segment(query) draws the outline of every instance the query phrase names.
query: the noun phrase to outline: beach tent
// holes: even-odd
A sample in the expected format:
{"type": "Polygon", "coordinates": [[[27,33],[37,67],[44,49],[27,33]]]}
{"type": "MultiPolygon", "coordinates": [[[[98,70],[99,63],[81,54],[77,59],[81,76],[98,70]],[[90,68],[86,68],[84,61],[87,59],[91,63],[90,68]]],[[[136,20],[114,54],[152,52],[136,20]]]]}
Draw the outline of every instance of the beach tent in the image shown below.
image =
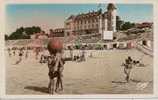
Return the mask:
{"type": "Polygon", "coordinates": [[[127,43],[125,42],[120,42],[118,48],[123,49],[127,48],[127,43]]]}
{"type": "Polygon", "coordinates": [[[107,49],[113,49],[113,45],[114,44],[110,43],[105,44],[107,45],[107,49]]]}
{"type": "Polygon", "coordinates": [[[107,49],[107,44],[104,44],[103,47],[105,49],[107,49]]]}
{"type": "Polygon", "coordinates": [[[133,48],[135,47],[135,42],[133,41],[128,41],[127,44],[127,48],[130,48],[128,49],[133,48]]]}
{"type": "Polygon", "coordinates": [[[112,46],[113,48],[117,48],[118,46],[117,42],[115,43],[113,43],[112,46]]]}

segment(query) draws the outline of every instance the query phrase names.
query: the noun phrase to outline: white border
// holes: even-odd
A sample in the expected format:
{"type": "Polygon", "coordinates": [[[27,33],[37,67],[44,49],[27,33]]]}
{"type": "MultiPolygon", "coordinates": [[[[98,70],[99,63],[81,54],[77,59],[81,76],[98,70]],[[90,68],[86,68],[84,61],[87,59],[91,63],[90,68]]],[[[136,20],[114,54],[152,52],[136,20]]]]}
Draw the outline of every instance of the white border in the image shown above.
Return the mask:
{"type": "Polygon", "coordinates": [[[156,0],[119,0],[116,1],[116,0],[79,0],[59,0],[38,0],[6,0],[2,1],[2,0],[0,2],[0,36],[0,64],[1,69],[0,72],[0,76],[3,78],[0,78],[0,98],[57,98],[55,99],[64,98],[70,98],[68,99],[77,98],[101,98],[123,98],[154,98],[158,97],[158,67],[157,69],[158,62],[156,61],[158,58],[157,54],[158,54],[157,44],[158,42],[158,34],[157,36],[158,28],[157,30],[158,26],[158,1],[156,0]],[[46,3],[65,3],[63,4],[70,3],[110,3],[108,2],[119,3],[135,3],[139,4],[150,3],[154,5],[154,93],[150,95],[144,94],[114,94],[108,95],[110,94],[100,95],[63,95],[52,95],[54,96],[46,95],[6,95],[5,92],[5,65],[4,46],[4,36],[3,36],[5,32],[5,5],[8,4],[30,4],[35,3],[33,4],[46,3]],[[2,14],[4,15],[1,15],[2,14]]]}

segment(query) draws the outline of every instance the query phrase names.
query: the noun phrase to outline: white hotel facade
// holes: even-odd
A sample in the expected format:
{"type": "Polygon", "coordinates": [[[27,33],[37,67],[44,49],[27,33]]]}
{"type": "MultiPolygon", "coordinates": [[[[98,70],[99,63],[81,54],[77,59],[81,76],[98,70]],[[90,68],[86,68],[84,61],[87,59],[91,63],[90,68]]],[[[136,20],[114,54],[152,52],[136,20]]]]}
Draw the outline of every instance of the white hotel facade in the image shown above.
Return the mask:
{"type": "Polygon", "coordinates": [[[107,11],[102,11],[101,9],[97,11],[93,11],[88,13],[75,15],[71,15],[64,23],[65,32],[65,36],[70,36],[76,34],[74,35],[91,34],[101,34],[102,38],[105,39],[112,39],[113,37],[113,33],[116,32],[116,23],[117,9],[115,5],[111,3],[109,3],[107,7],[107,11]]]}

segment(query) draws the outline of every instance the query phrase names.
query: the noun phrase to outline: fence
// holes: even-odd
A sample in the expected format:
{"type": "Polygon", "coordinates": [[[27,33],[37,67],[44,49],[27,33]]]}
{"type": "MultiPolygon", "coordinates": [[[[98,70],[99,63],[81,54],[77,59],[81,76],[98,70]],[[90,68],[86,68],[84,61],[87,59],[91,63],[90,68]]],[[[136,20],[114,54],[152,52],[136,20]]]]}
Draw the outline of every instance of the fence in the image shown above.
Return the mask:
{"type": "Polygon", "coordinates": [[[144,53],[145,54],[146,54],[153,57],[153,50],[150,48],[146,46],[142,45],[139,43],[136,44],[136,49],[144,53]]]}

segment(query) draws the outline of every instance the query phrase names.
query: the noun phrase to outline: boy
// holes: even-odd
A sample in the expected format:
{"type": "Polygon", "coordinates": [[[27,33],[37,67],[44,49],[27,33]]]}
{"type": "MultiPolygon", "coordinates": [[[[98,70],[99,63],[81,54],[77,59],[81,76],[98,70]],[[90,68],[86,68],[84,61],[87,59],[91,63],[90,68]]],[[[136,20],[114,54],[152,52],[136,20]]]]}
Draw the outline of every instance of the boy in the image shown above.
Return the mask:
{"type": "Polygon", "coordinates": [[[50,81],[48,86],[49,90],[49,93],[53,94],[54,92],[54,84],[55,78],[57,78],[56,81],[56,85],[55,92],[57,92],[60,85],[61,89],[62,90],[63,90],[63,86],[62,81],[63,74],[62,73],[64,68],[63,64],[64,66],[64,62],[62,58],[62,53],[60,52],[55,53],[57,54],[52,54],[52,55],[48,57],[48,63],[49,73],[48,73],[50,81]]]}

